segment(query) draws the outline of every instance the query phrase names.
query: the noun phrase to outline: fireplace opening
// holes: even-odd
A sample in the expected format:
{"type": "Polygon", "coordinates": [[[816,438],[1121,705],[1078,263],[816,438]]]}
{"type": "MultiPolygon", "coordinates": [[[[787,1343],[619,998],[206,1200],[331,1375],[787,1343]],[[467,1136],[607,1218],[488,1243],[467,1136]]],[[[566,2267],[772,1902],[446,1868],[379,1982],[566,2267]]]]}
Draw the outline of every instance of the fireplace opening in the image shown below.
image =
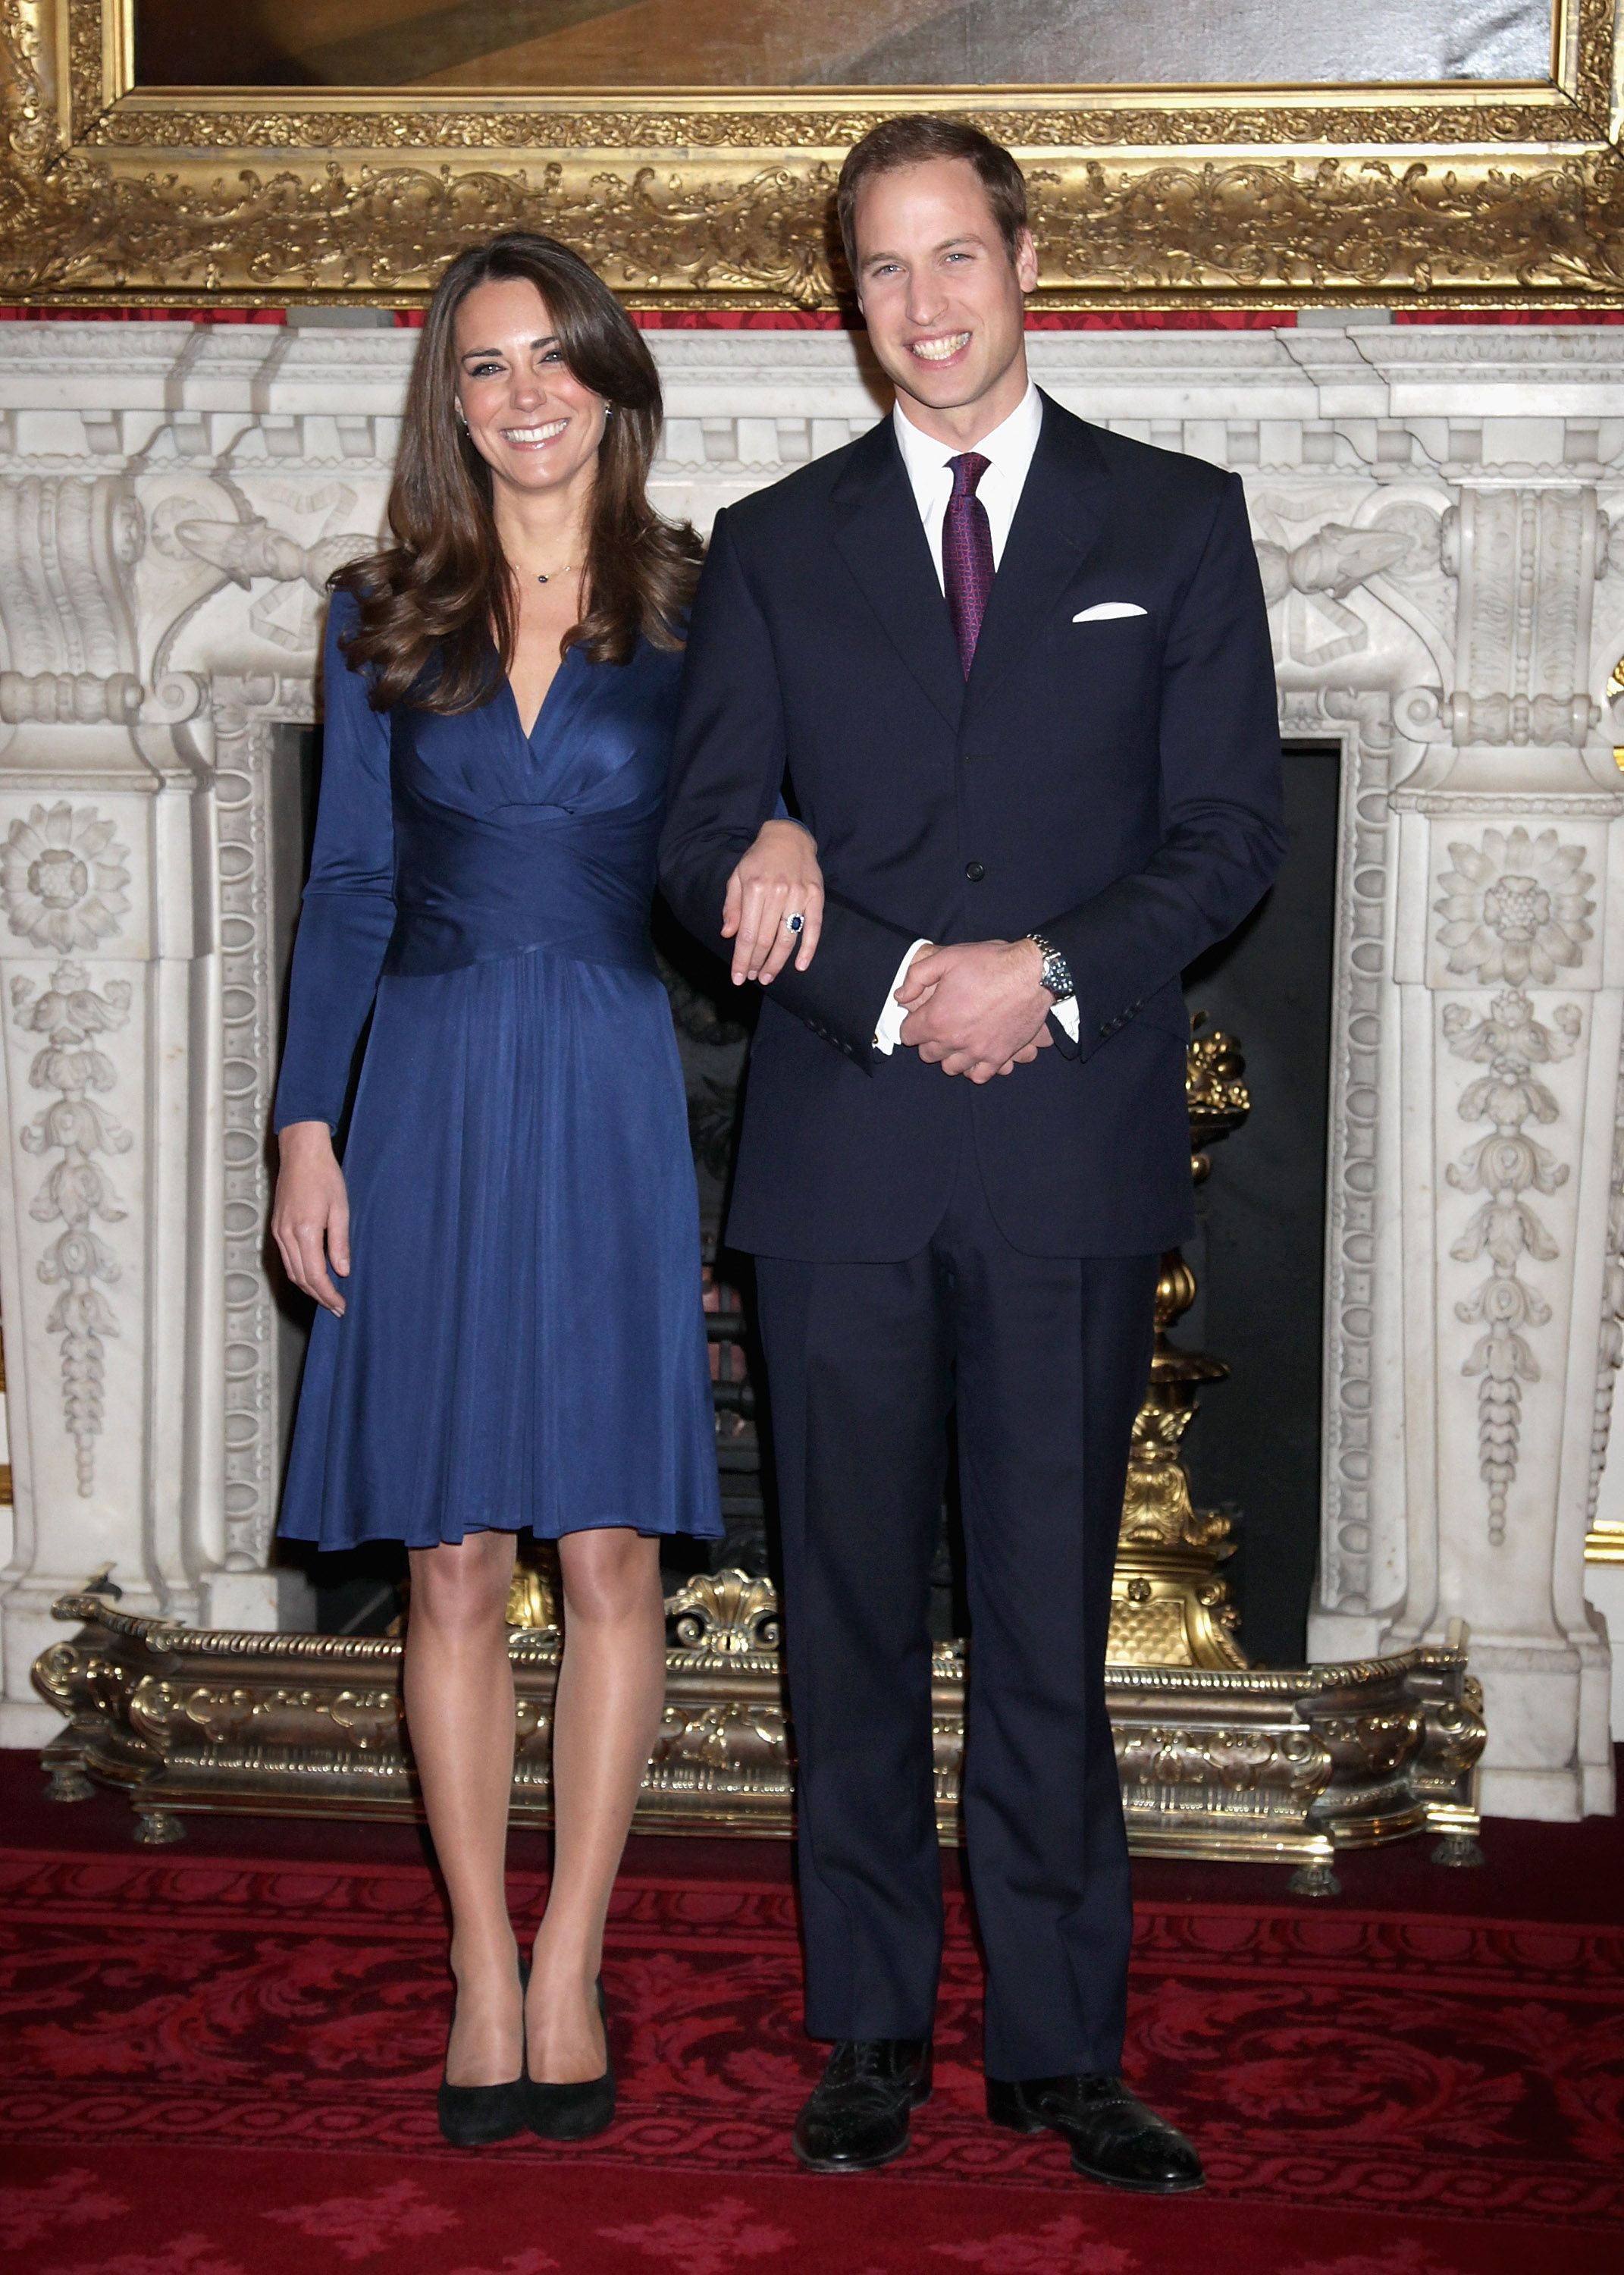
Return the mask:
{"type": "MultiPolygon", "coordinates": [[[[1294,742],[1284,746],[1288,856],[1274,889],[1237,934],[1185,973],[1188,1003],[1240,1044],[1251,1103],[1249,1119],[1211,1153],[1212,1172],[1197,1194],[1197,1234],[1184,1253],[1197,1279],[1195,1303],[1172,1330],[1175,1342],[1222,1360],[1229,1377],[1205,1390],[1182,1448],[1196,1504],[1230,1515],[1237,1550],[1224,1572],[1241,1614],[1239,1643],[1254,1663],[1301,1664],[1318,1535],[1326,1169],[1341,752],[1337,744],[1294,742]]],[[[655,935],[684,1062],[701,1213],[726,1540],[713,1546],[679,1539],[668,1544],[666,1581],[672,1591],[697,1570],[732,1565],[776,1577],[767,1430],[749,1259],[719,1247],[752,1017],[721,967],[660,908],[655,935]]],[[[380,1547],[311,1561],[321,1627],[329,1631],[380,1631],[398,1614],[403,1554],[380,1547]]],[[[288,808],[276,837],[285,851],[275,893],[283,984],[319,776],[320,730],[283,729],[280,793],[288,808]]],[[[966,1632],[956,1513],[949,1503],[933,1581],[933,1630],[940,1639],[966,1632]]],[[[281,1286],[284,1449],[310,1306],[281,1286]]]]}

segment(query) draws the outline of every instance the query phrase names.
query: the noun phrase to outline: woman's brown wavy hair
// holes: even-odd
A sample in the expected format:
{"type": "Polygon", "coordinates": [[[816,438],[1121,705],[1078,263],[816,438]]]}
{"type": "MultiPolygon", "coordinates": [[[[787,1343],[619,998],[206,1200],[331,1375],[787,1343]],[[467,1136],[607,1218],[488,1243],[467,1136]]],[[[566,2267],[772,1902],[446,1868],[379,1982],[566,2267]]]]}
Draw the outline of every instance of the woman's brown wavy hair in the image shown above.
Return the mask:
{"type": "Polygon", "coordinates": [[[466,294],[487,281],[525,279],[540,293],[565,364],[575,377],[612,405],[599,454],[583,585],[585,613],[563,642],[583,646],[593,662],[628,662],[640,636],[667,651],[682,646],[682,617],[693,593],[702,548],[691,525],[667,522],[650,506],[646,486],[662,426],[659,374],[646,344],[611,291],[570,247],[546,236],[510,231],[458,255],[443,273],[428,308],[408,389],[388,515],[394,542],[337,571],[329,582],[357,599],[359,622],[344,642],[347,661],[369,671],[372,705],[382,711],[407,698],[438,713],[465,711],[489,699],[495,684],[492,644],[503,672],[511,666],[516,624],[514,580],[495,531],[491,472],[457,418],[456,318],[466,294]]]}

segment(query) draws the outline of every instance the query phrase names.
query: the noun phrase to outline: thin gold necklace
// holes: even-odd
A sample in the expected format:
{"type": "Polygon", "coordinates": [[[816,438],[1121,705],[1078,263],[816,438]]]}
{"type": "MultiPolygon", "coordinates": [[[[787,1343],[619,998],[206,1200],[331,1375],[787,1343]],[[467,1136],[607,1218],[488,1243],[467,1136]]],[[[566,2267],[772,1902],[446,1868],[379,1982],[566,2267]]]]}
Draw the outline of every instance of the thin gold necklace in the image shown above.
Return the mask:
{"type": "Polygon", "coordinates": [[[539,585],[545,586],[555,578],[570,573],[577,564],[567,563],[551,572],[535,572],[535,580],[539,585]]]}

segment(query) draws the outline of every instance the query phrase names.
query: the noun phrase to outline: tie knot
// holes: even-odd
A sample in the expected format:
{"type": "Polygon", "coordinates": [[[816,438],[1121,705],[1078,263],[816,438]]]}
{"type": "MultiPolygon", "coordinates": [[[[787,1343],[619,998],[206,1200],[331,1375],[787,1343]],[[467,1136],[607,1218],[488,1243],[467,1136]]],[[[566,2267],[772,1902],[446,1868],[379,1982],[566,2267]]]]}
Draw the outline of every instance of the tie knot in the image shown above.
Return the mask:
{"type": "Polygon", "coordinates": [[[953,498],[975,495],[979,480],[988,469],[990,463],[985,457],[973,450],[953,457],[948,462],[954,479],[953,498]]]}

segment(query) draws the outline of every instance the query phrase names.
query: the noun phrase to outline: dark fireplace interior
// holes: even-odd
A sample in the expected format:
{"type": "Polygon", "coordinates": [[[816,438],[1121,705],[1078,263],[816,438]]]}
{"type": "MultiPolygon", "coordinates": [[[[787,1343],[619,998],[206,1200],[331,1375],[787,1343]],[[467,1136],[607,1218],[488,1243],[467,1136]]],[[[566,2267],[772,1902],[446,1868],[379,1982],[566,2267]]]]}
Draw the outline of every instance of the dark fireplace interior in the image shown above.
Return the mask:
{"type": "Polygon", "coordinates": [[[1337,744],[1287,744],[1284,772],[1290,850],[1276,885],[1250,921],[1185,973],[1188,1004],[1241,1041],[1252,1105],[1249,1121],[1211,1153],[1212,1173],[1197,1194],[1197,1237],[1185,1252],[1197,1276],[1197,1302],[1174,1331],[1175,1341],[1207,1351],[1230,1366],[1229,1379],[1206,1391],[1184,1446],[1195,1503],[1234,1513],[1238,1551],[1227,1570],[1242,1614],[1239,1639],[1254,1664],[1301,1665],[1317,1552],[1320,1494],[1325,1205],[1341,751],[1337,744]]]}

